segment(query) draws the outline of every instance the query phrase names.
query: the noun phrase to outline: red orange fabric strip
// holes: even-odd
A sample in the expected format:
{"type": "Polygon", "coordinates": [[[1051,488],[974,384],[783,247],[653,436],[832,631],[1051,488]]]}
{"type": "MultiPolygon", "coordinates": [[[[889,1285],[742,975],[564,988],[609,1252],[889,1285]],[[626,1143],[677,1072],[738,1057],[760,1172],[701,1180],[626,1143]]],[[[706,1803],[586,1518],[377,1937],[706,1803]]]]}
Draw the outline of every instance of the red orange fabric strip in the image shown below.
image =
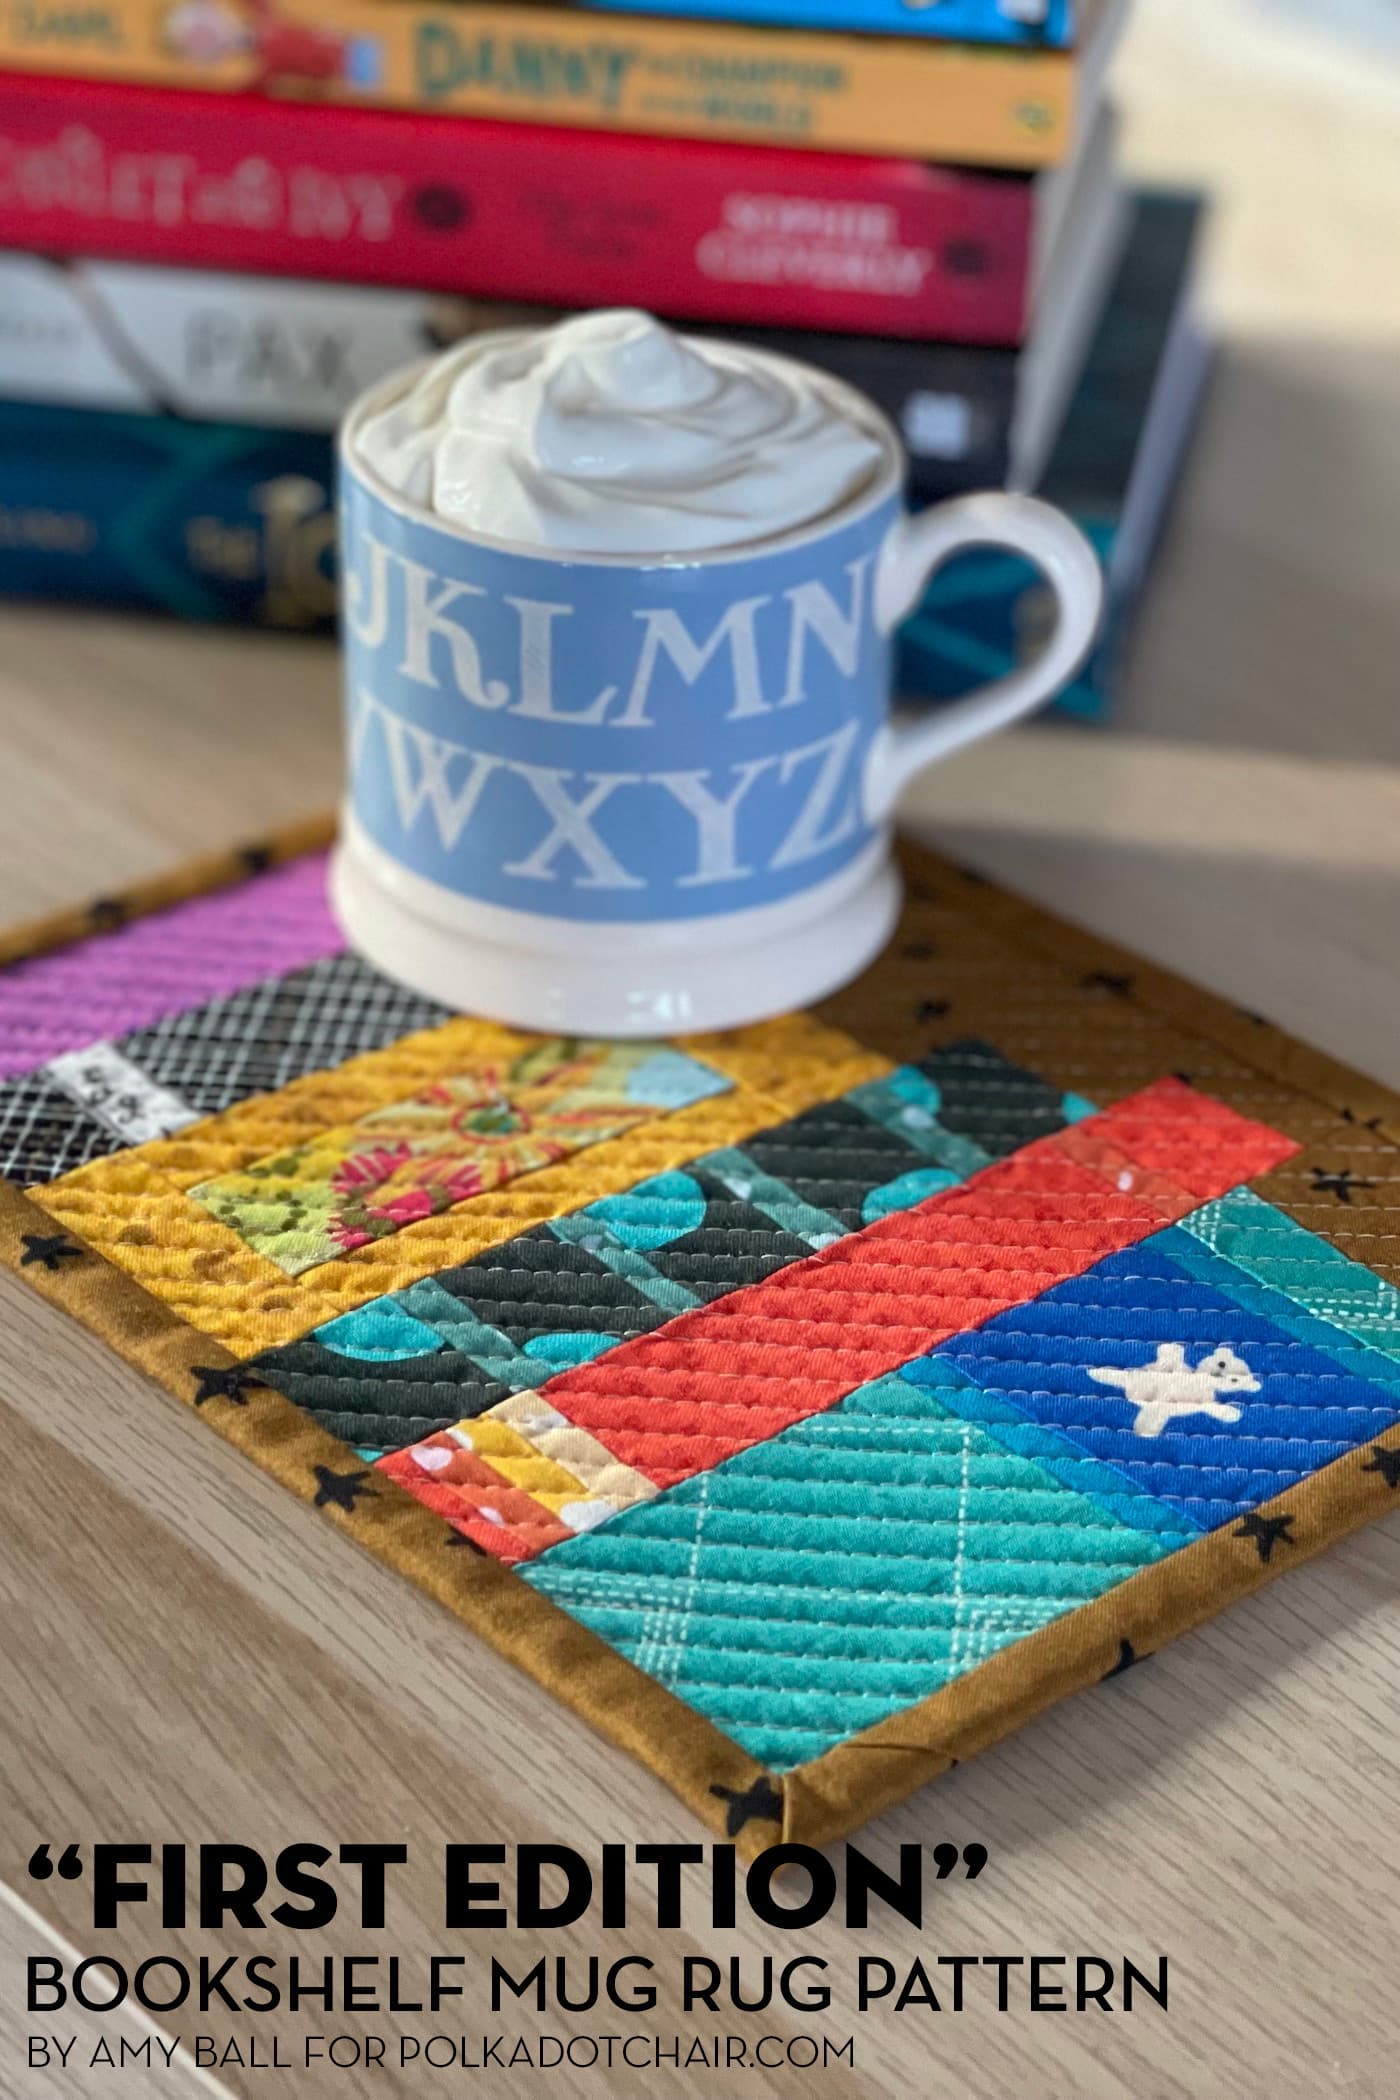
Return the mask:
{"type": "Polygon", "coordinates": [[[950,1337],[1032,1298],[1293,1155],[1296,1142],[1173,1079],[1163,1079],[1081,1124],[1036,1142],[913,1210],[896,1213],[769,1279],[690,1313],[548,1383],[539,1396],[661,1487],[671,1485],[779,1432],[950,1337]]]}

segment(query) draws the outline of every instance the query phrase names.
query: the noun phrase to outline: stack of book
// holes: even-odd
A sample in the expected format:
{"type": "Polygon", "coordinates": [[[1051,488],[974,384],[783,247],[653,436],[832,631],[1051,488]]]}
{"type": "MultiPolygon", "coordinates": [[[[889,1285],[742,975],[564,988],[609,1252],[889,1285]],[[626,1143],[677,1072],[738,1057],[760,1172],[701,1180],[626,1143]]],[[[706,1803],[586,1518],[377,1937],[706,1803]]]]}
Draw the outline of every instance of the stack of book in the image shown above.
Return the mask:
{"type": "MultiPolygon", "coordinates": [[[[1127,0],[270,0],[112,0],[74,9],[26,3],[0,11],[0,590],[290,626],[325,625],[334,615],[333,426],[354,395],[392,368],[471,333],[586,306],[625,305],[804,356],[855,382],[880,402],[904,434],[916,503],[995,483],[1038,490],[1071,510],[1094,536],[1110,576],[1107,640],[1067,704],[1097,712],[1186,439],[1205,361],[1189,298],[1200,200],[1124,191],[1104,73],[1127,0]]],[[[970,555],[940,573],[905,635],[904,682],[914,692],[951,695],[1037,647],[1042,600],[1034,575],[1003,555],[970,555]]]]}

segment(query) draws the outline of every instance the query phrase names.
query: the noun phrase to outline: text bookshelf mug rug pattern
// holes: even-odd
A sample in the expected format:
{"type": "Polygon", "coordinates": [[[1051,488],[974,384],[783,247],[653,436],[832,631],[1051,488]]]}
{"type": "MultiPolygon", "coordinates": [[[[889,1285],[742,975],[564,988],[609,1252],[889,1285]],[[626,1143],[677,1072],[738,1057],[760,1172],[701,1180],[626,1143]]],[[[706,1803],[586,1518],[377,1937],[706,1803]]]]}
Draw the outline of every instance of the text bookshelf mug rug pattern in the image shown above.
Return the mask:
{"type": "Polygon", "coordinates": [[[743,1849],[834,1839],[1073,1689],[1093,1685],[1393,1504],[1400,1495],[1400,1100],[1250,1017],[921,854],[907,856],[909,898],[896,941],[866,977],[818,1009],[735,1032],[639,1045],[538,1038],[445,1012],[348,955],[324,905],[324,827],[312,826],[10,937],[0,952],[0,1250],[9,1264],[649,1767],[743,1849]]]}

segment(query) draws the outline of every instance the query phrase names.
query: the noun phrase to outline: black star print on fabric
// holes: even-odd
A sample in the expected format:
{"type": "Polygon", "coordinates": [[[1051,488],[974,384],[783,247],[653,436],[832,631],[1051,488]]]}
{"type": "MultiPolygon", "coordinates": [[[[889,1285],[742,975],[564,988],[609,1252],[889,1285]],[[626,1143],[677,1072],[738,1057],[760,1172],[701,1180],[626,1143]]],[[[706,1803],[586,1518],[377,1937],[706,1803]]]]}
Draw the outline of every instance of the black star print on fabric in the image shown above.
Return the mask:
{"type": "Polygon", "coordinates": [[[1081,990],[1104,992],[1114,997],[1126,999],[1132,995],[1135,981],[1131,975],[1098,970],[1086,973],[1080,980],[1081,990]]]}
{"type": "Polygon", "coordinates": [[[128,916],[127,907],[121,899],[105,896],[93,900],[88,908],[88,916],[91,923],[97,930],[108,931],[123,924],[128,916]]]}
{"type": "Polygon", "coordinates": [[[1351,1206],[1353,1190],[1365,1191],[1375,1188],[1375,1182],[1355,1175],[1348,1169],[1330,1171],[1320,1167],[1310,1168],[1314,1194],[1332,1194],[1336,1200],[1351,1206]]]}
{"type": "Polygon", "coordinates": [[[358,1496],[372,1497],[378,1493],[375,1488],[366,1484],[370,1478],[370,1469],[362,1469],[341,1475],[327,1466],[317,1464],[314,1469],[318,1485],[314,1501],[314,1507],[322,1508],[332,1505],[353,1513],[358,1496]]]}
{"type": "Polygon", "coordinates": [[[1362,1471],[1382,1474],[1387,1487],[1393,1490],[1400,1489],[1400,1448],[1389,1448],[1378,1445],[1372,1445],[1372,1461],[1362,1467],[1362,1471]]]}
{"type": "Polygon", "coordinates": [[[762,1774],[747,1790],[737,1791],[719,1784],[711,1785],[711,1796],[727,1802],[726,1833],[729,1838],[736,1838],[751,1820],[771,1821],[781,1826],[783,1819],[783,1798],[767,1774],[762,1774]]]}
{"type": "Polygon", "coordinates": [[[274,856],[271,847],[261,844],[251,844],[240,849],[238,857],[243,867],[250,875],[261,873],[271,866],[274,856]]]}
{"type": "Polygon", "coordinates": [[[1349,1123],[1379,1133],[1382,1117],[1378,1114],[1362,1119],[1352,1108],[1345,1106],[1340,1109],[1341,1118],[1349,1123]]]}
{"type": "Polygon", "coordinates": [[[917,1010],[917,1019],[922,1023],[929,1023],[946,1017],[951,1010],[951,1001],[945,998],[933,998],[921,1001],[917,1010]]]}
{"type": "Polygon", "coordinates": [[[1149,1658],[1138,1655],[1132,1643],[1127,1638],[1121,1638],[1118,1660],[1104,1675],[1100,1682],[1106,1682],[1123,1674],[1149,1658]]]}
{"type": "Polygon", "coordinates": [[[51,1273],[60,1270],[64,1259],[81,1258],[83,1249],[63,1234],[48,1236],[30,1233],[22,1236],[23,1253],[20,1258],[20,1266],[40,1265],[51,1273]]]}
{"type": "Polygon", "coordinates": [[[1290,1534],[1295,1518],[1289,1514],[1273,1517],[1266,1517],[1252,1512],[1244,1518],[1240,1526],[1231,1536],[1240,1539],[1253,1539],[1257,1547],[1260,1561],[1266,1564],[1271,1561],[1274,1548],[1280,1541],[1291,1546],[1294,1542],[1290,1534]]]}
{"type": "Polygon", "coordinates": [[[253,1389],[266,1390],[265,1383],[245,1365],[236,1364],[228,1367],[191,1366],[192,1375],[199,1381],[193,1404],[198,1407],[213,1399],[223,1399],[234,1405],[246,1406],[248,1392],[253,1389]]]}

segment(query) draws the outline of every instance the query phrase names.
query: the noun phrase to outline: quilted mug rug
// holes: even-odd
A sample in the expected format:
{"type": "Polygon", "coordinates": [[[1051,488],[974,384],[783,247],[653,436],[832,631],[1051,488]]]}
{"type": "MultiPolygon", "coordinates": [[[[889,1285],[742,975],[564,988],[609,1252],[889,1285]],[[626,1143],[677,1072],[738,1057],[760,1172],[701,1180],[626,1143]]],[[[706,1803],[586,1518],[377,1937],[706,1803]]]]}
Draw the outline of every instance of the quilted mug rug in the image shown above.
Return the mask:
{"type": "Polygon", "coordinates": [[[779,1840],[828,1843],[1072,1690],[1097,1684],[1400,1499],[1400,1099],[1235,1009],[923,855],[907,855],[908,907],[891,949],[861,980],[817,1009],[736,1032],[636,1045],[538,1038],[443,1011],[347,954],[324,904],[326,827],[315,825],[9,937],[0,950],[0,1252],[11,1266],[652,1770],[749,1854],[779,1840]]]}

